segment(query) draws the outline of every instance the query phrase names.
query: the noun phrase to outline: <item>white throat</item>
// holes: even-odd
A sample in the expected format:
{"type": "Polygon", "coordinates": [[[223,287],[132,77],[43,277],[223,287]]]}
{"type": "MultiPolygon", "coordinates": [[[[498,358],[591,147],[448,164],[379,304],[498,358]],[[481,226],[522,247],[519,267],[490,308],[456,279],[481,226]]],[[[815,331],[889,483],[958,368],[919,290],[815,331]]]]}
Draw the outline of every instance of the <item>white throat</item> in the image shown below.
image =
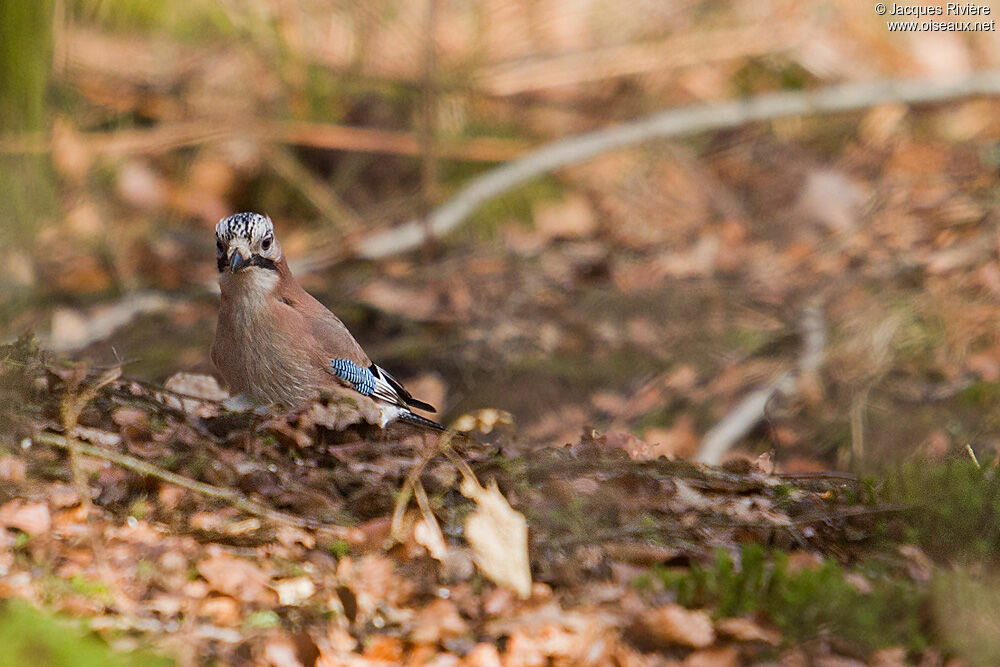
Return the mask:
{"type": "Polygon", "coordinates": [[[226,273],[220,277],[220,287],[223,292],[237,299],[246,300],[251,306],[263,306],[267,298],[275,289],[279,281],[279,274],[275,271],[258,267],[249,267],[236,274],[226,273]]]}

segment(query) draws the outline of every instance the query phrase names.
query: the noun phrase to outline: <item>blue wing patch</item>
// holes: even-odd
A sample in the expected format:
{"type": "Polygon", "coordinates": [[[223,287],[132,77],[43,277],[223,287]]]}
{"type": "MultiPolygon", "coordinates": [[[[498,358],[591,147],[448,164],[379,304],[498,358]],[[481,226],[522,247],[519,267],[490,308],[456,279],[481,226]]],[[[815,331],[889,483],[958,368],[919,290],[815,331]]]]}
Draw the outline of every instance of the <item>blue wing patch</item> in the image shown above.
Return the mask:
{"type": "Polygon", "coordinates": [[[355,363],[347,359],[339,358],[331,359],[331,366],[334,374],[339,378],[351,384],[355,390],[364,395],[369,396],[374,393],[376,384],[376,379],[371,370],[361,367],[355,363]]]}

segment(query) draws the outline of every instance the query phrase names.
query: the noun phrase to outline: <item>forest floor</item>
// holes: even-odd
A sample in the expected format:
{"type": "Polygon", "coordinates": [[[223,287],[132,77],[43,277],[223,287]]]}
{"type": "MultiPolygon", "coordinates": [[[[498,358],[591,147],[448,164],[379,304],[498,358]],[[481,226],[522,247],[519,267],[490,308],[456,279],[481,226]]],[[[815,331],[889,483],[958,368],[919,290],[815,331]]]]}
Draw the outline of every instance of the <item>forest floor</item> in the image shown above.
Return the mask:
{"type": "Polygon", "coordinates": [[[505,665],[578,664],[658,665],[823,664],[935,665],[961,654],[971,664],[985,664],[998,648],[993,614],[1000,602],[971,564],[994,557],[1000,540],[997,468],[964,461],[902,468],[886,477],[863,480],[846,473],[776,473],[769,458],[737,459],[719,468],[662,456],[633,435],[587,432],[569,445],[516,451],[509,421],[500,411],[484,410],[463,420],[469,433],[440,439],[401,428],[380,436],[355,403],[335,395],[292,414],[228,413],[217,402],[222,395],[209,377],[177,376],[164,388],[104,371],[49,364],[28,337],[0,350],[4,433],[13,433],[18,447],[0,458],[0,596],[5,665],[41,660],[46,664],[270,664],[275,666],[361,664],[505,665]],[[526,519],[530,539],[517,541],[526,519]],[[499,495],[485,498],[495,481],[499,495]]]}
{"type": "Polygon", "coordinates": [[[450,233],[389,257],[363,258],[364,241],[434,210],[486,171],[559,139],[636,121],[653,112],[913,75],[949,81],[998,66],[992,33],[896,35],[862,3],[654,3],[637,13],[634,1],[439,3],[436,30],[419,2],[257,1],[245,12],[217,2],[68,0],[46,15],[12,11],[0,26],[20,75],[0,80],[24,118],[0,136],[0,225],[0,470],[0,664],[168,664],[705,665],[996,664],[1000,638],[997,562],[1000,551],[1000,259],[999,240],[1000,101],[963,95],[931,104],[876,103],[856,111],[779,117],[630,146],[555,170],[487,201],[450,233]],[[462,433],[440,439],[402,430],[382,434],[365,425],[364,410],[335,395],[294,414],[229,414],[208,356],[217,310],[212,229],[219,219],[242,209],[267,213],[303,285],[346,322],[369,354],[462,433]],[[696,463],[707,435],[777,377],[787,379],[711,466],[696,463]]]}

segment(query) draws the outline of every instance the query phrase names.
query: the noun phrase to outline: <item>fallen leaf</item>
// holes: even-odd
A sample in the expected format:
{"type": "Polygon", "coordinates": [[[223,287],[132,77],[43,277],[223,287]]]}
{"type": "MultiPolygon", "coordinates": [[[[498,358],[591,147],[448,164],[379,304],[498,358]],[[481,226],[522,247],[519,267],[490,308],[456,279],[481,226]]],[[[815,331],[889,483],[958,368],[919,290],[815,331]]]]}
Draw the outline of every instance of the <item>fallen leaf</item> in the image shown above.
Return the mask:
{"type": "Polygon", "coordinates": [[[436,529],[423,518],[414,525],[414,540],[419,544],[425,547],[430,555],[435,559],[443,562],[447,554],[448,550],[440,529],[436,529]]]}
{"type": "Polygon", "coordinates": [[[309,577],[303,576],[289,579],[279,580],[273,583],[271,587],[274,589],[278,596],[279,604],[286,606],[295,606],[300,605],[310,598],[315,592],[315,586],[309,577]]]}
{"type": "Polygon", "coordinates": [[[573,194],[558,202],[545,202],[537,204],[533,210],[533,217],[536,228],[541,236],[548,239],[563,238],[582,238],[590,235],[596,230],[597,221],[590,203],[583,195],[573,194]]]}
{"type": "Polygon", "coordinates": [[[484,488],[471,478],[464,478],[461,487],[461,492],[476,503],[476,508],[465,520],[465,536],[473,551],[476,564],[485,575],[496,583],[511,587],[523,600],[531,594],[531,577],[527,547],[528,529],[526,520],[522,514],[512,509],[499,490],[495,480],[491,480],[488,488],[484,488]]]}
{"type": "Polygon", "coordinates": [[[635,629],[638,634],[655,645],[662,646],[680,645],[695,648],[704,648],[715,642],[715,634],[710,617],[706,612],[698,610],[689,610],[677,604],[669,604],[647,611],[638,618],[635,629]]]}
{"type": "Polygon", "coordinates": [[[642,454],[643,458],[637,460],[651,460],[662,456],[666,457],[689,458],[696,452],[699,439],[695,426],[694,418],[689,413],[684,413],[677,416],[671,428],[652,428],[645,431],[643,440],[648,444],[642,454]]]}
{"type": "Polygon", "coordinates": [[[799,213],[807,219],[818,222],[831,231],[842,232],[856,228],[858,216],[870,193],[860,184],[850,179],[843,173],[836,170],[826,168],[812,171],[808,175],[796,206],[799,213]]]}
{"type": "Polygon", "coordinates": [[[0,479],[9,482],[19,482],[24,481],[27,469],[27,466],[24,460],[13,455],[5,455],[0,458],[0,479]]]}
{"type": "MultiPolygon", "coordinates": [[[[403,654],[403,648],[402,643],[399,638],[386,635],[374,635],[367,642],[362,655],[364,659],[372,663],[393,664],[402,664],[403,654]]],[[[343,664],[338,662],[333,664],[343,664]]]]}
{"type": "Polygon", "coordinates": [[[291,547],[297,544],[301,545],[307,549],[311,549],[315,547],[316,541],[314,536],[303,529],[287,525],[280,525],[276,531],[276,538],[278,542],[287,547],[291,547]]]}
{"type": "Polygon", "coordinates": [[[905,649],[901,647],[889,647],[877,651],[871,655],[869,662],[872,667],[904,667],[910,663],[908,662],[905,649]]]}
{"type": "Polygon", "coordinates": [[[230,556],[221,552],[198,563],[196,568],[200,575],[216,590],[243,601],[256,601],[260,598],[269,579],[266,573],[258,566],[246,559],[230,556]]]}
{"type": "Polygon", "coordinates": [[[465,664],[469,667],[502,667],[500,655],[496,647],[491,643],[487,643],[479,642],[465,655],[465,664]]]}
{"type": "Polygon", "coordinates": [[[19,499],[15,499],[0,507],[0,525],[20,530],[30,535],[37,535],[47,532],[51,526],[51,516],[47,505],[42,502],[31,503],[19,499]]]}
{"type": "Polygon", "coordinates": [[[213,624],[226,627],[230,627],[238,625],[240,621],[240,606],[236,599],[228,596],[215,596],[205,598],[198,607],[198,616],[209,619],[213,624]]]}
{"type": "Polygon", "coordinates": [[[297,655],[295,644],[291,639],[285,636],[277,636],[269,639],[265,646],[263,653],[263,660],[264,664],[273,667],[303,667],[303,666],[297,655]]]}
{"type": "Polygon", "coordinates": [[[435,644],[444,640],[465,634],[468,630],[468,624],[461,616],[454,602],[446,599],[436,599],[418,611],[414,621],[414,629],[410,635],[410,640],[416,643],[435,644]]]}
{"type": "Polygon", "coordinates": [[[752,620],[744,617],[734,617],[719,620],[716,624],[716,630],[721,634],[740,641],[749,642],[762,642],[773,645],[778,645],[781,641],[780,633],[762,627],[752,620]]]}
{"type": "Polygon", "coordinates": [[[164,384],[165,388],[182,396],[171,394],[164,394],[162,400],[170,406],[200,417],[212,417],[217,413],[217,408],[210,403],[206,405],[206,401],[223,401],[229,398],[229,393],[222,388],[216,378],[208,375],[189,373],[176,373],[168,378],[164,384]]]}
{"type": "Polygon", "coordinates": [[[728,646],[726,647],[715,647],[703,650],[697,651],[687,656],[682,663],[682,667],[737,667],[740,663],[738,650],[734,647],[728,646]]]}

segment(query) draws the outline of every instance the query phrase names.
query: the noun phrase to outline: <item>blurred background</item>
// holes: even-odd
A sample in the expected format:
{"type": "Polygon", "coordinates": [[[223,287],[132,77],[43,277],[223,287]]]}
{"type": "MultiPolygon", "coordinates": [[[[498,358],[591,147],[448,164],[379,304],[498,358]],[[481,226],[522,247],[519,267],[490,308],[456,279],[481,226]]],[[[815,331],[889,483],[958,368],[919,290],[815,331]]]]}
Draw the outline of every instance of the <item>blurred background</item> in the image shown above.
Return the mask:
{"type": "Polygon", "coordinates": [[[368,239],[424,217],[479,175],[546,143],[676,107],[900,77],[956,78],[1000,65],[997,32],[893,34],[868,3],[590,0],[379,0],[361,3],[326,0],[44,0],[0,3],[0,336],[8,339],[31,329],[58,356],[125,365],[125,374],[158,382],[177,371],[213,372],[208,353],[215,325],[214,224],[235,211],[269,213],[305,287],[341,316],[374,358],[450,417],[491,406],[513,413],[519,446],[577,441],[586,426],[617,433],[626,446],[656,455],[694,456],[704,436],[747,397],[791,371],[791,381],[733,443],[743,455],[770,452],[781,470],[874,469],[913,455],[941,458],[972,447],[989,458],[1000,443],[1000,273],[997,226],[1000,107],[995,99],[958,97],[918,106],[884,102],[846,113],[786,117],[636,144],[546,173],[486,202],[448,233],[372,260],[359,251],[368,239]]]}

